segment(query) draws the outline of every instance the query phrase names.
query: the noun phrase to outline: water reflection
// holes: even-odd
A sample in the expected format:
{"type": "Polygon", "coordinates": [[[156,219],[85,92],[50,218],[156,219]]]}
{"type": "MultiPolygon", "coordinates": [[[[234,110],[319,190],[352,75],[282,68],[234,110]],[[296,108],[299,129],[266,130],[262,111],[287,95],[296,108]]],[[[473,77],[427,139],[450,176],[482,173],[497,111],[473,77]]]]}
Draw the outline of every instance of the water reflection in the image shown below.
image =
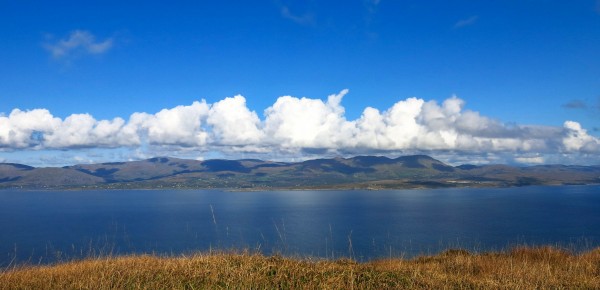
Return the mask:
{"type": "Polygon", "coordinates": [[[0,191],[0,218],[0,263],[7,264],[11,259],[49,262],[59,257],[83,255],[100,251],[116,254],[152,252],[174,254],[215,249],[243,248],[260,251],[266,254],[307,255],[331,258],[345,256],[363,259],[402,255],[408,256],[437,252],[449,247],[461,247],[473,250],[501,249],[516,243],[548,244],[597,246],[600,237],[600,186],[573,186],[569,187],[535,187],[500,189],[465,189],[378,191],[281,191],[259,192],[193,191],[64,191],[46,192],[24,191],[0,191]]]}

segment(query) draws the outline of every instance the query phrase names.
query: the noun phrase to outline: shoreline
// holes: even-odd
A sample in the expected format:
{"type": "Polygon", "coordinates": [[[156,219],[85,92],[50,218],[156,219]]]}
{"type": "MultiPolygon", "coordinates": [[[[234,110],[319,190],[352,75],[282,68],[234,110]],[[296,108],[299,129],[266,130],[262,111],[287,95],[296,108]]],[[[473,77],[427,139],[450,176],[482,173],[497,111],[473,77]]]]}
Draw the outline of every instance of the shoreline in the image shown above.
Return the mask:
{"type": "Polygon", "coordinates": [[[480,186],[465,185],[461,184],[449,183],[453,186],[428,187],[426,186],[404,187],[346,187],[340,186],[339,188],[321,187],[273,187],[255,188],[217,187],[210,188],[202,187],[154,187],[150,188],[142,187],[120,188],[89,187],[89,186],[82,187],[54,188],[0,188],[0,192],[5,191],[124,191],[128,190],[151,191],[162,190],[177,191],[210,190],[232,192],[290,191],[354,191],[358,190],[371,191],[400,190],[424,190],[447,189],[469,189],[473,188],[490,189],[516,188],[539,187],[595,186],[599,186],[600,183],[570,184],[557,184],[553,183],[543,184],[519,185],[492,185],[488,184],[480,186]]]}

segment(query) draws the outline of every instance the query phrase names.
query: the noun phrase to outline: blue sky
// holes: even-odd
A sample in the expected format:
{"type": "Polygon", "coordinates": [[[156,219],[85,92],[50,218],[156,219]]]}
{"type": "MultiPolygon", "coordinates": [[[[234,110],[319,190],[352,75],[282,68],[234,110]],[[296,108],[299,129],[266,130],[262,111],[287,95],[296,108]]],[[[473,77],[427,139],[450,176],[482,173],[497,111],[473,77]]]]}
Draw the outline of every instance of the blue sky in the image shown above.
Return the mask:
{"type": "Polygon", "coordinates": [[[44,166],[143,158],[159,154],[193,158],[226,157],[259,157],[265,159],[287,159],[360,154],[396,155],[425,152],[448,162],[567,163],[600,163],[600,1],[585,1],[303,1],[270,0],[266,1],[209,1],[124,3],[120,1],[0,1],[0,117],[0,160],[44,166]],[[416,110],[410,125],[392,112],[406,112],[403,107],[416,110]],[[377,108],[381,120],[364,121],[366,107],[377,108]],[[45,108],[46,114],[25,114],[20,118],[9,116],[17,108],[26,113],[45,108]],[[339,93],[348,88],[339,105],[327,98],[339,93]],[[214,105],[238,94],[244,98],[222,103],[220,114],[214,105]],[[117,117],[124,121],[110,124],[110,130],[98,125],[104,120],[111,123],[117,117]],[[441,114],[423,110],[435,101],[441,114]],[[181,118],[198,118],[198,123],[177,123],[181,118]],[[133,113],[145,113],[143,120],[132,121],[133,113]],[[78,117],[66,122],[74,114],[89,114],[90,119],[78,117]],[[162,109],[171,110],[170,116],[156,116],[162,109]],[[459,104],[460,111],[448,110],[453,103],[459,104]],[[378,142],[360,139],[369,135],[378,142]],[[316,120],[308,126],[300,120],[316,120]],[[418,100],[413,107],[410,98],[418,100]]]}

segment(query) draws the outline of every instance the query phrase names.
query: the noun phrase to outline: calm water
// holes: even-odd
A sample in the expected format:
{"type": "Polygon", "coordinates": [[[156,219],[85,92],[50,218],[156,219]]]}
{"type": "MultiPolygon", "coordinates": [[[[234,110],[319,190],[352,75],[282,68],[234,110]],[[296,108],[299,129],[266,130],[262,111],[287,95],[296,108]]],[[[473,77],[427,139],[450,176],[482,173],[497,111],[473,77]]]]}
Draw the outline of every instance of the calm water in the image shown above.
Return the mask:
{"type": "Polygon", "coordinates": [[[600,246],[600,186],[567,186],[563,187],[533,187],[498,189],[456,189],[377,191],[289,191],[251,192],[140,190],[112,191],[0,191],[0,265],[5,266],[12,261],[42,263],[94,254],[159,253],[176,254],[215,249],[245,248],[269,254],[274,253],[328,257],[350,256],[362,260],[380,257],[434,253],[452,247],[461,247],[477,251],[500,250],[515,244],[553,244],[581,249],[600,246]]]}

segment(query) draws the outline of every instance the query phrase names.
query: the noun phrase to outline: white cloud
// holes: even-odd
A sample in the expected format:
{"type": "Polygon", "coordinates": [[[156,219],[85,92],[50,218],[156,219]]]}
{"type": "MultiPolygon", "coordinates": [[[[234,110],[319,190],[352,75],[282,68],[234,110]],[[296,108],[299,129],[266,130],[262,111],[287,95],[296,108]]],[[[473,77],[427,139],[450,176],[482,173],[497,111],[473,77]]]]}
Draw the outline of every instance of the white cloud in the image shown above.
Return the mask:
{"type": "Polygon", "coordinates": [[[273,105],[265,110],[265,124],[264,131],[268,138],[267,142],[271,145],[279,144],[282,148],[337,148],[353,136],[349,135],[349,125],[343,116],[344,112],[344,108],[340,105],[341,98],[349,91],[344,90],[338,94],[329,96],[327,102],[316,99],[301,98],[301,99],[289,96],[280,97],[273,105]]]}
{"type": "Polygon", "coordinates": [[[68,37],[57,41],[44,43],[44,46],[51,54],[55,59],[67,58],[76,54],[101,54],[106,52],[112,48],[114,43],[114,38],[108,38],[102,41],[97,41],[95,36],[88,31],[82,30],[76,30],[71,32],[68,37]]]}
{"type": "Polygon", "coordinates": [[[590,135],[588,135],[586,130],[582,128],[580,124],[576,122],[572,121],[566,121],[564,124],[564,128],[566,129],[566,133],[563,141],[564,149],[568,152],[578,151],[598,153],[600,150],[600,140],[590,135]]]}
{"type": "Polygon", "coordinates": [[[205,101],[200,102],[195,102],[189,106],[180,106],[170,109],[164,109],[153,115],[145,113],[135,113],[131,116],[127,131],[132,133],[137,130],[140,135],[147,137],[147,141],[151,144],[160,145],[178,145],[186,147],[202,146],[206,144],[208,135],[201,126],[202,120],[206,118],[209,111],[209,107],[205,101]]]}
{"type": "Polygon", "coordinates": [[[250,144],[259,144],[264,136],[260,128],[260,121],[256,113],[248,109],[246,105],[246,99],[242,96],[238,95],[234,97],[225,99],[215,103],[210,109],[206,123],[212,127],[216,142],[222,145],[238,145],[242,146],[250,144]]]}
{"type": "Polygon", "coordinates": [[[139,140],[122,129],[126,122],[120,118],[116,118],[112,120],[102,120],[98,121],[88,114],[73,114],[66,118],[51,132],[44,134],[44,146],[50,148],[96,147],[114,147],[139,145],[139,140]]]}
{"type": "Polygon", "coordinates": [[[520,163],[558,162],[560,158],[577,161],[573,156],[582,155],[600,162],[600,140],[590,134],[575,121],[566,121],[562,127],[527,125],[508,125],[465,108],[465,102],[454,96],[440,103],[416,98],[402,99],[386,110],[366,107],[358,119],[347,121],[342,100],[349,90],[345,90],[329,96],[326,100],[283,96],[264,111],[264,120],[248,108],[244,97],[239,95],[210,104],[203,100],[194,102],[190,105],[164,109],[154,114],[142,112],[133,113],[128,119],[97,120],[89,114],[74,114],[63,119],[55,117],[46,109],[37,109],[29,111],[14,110],[7,116],[0,114],[0,150],[95,148],[128,148],[135,151],[137,156],[168,155],[197,156],[203,152],[217,152],[222,155],[262,156],[267,159],[277,156],[301,157],[303,153],[315,154],[344,155],[378,153],[397,154],[416,153],[477,156],[480,163],[493,157],[520,163]]]}
{"type": "Polygon", "coordinates": [[[39,145],[38,134],[50,133],[60,126],[61,120],[52,116],[48,110],[44,109],[37,109],[29,111],[22,111],[18,109],[14,109],[8,116],[0,116],[0,148],[16,148],[14,149],[35,147],[39,145]]]}

